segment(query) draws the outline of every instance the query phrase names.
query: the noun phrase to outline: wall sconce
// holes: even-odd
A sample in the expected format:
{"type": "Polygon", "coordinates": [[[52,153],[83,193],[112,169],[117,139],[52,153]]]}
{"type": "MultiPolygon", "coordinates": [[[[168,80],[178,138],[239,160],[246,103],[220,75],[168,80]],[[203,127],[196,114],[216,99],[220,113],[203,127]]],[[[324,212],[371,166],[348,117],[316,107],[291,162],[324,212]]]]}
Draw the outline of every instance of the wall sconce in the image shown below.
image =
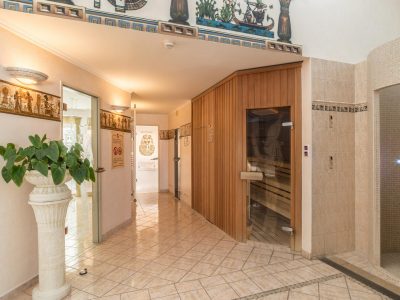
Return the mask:
{"type": "Polygon", "coordinates": [[[6,67],[5,69],[8,74],[13,78],[17,80],[21,83],[27,85],[35,85],[44,81],[48,79],[48,75],[45,74],[41,72],[34,70],[25,68],[11,67],[6,67]]]}
{"type": "Polygon", "coordinates": [[[112,105],[111,108],[112,111],[116,113],[122,113],[127,110],[131,108],[128,106],[122,106],[116,105],[112,105]]]}

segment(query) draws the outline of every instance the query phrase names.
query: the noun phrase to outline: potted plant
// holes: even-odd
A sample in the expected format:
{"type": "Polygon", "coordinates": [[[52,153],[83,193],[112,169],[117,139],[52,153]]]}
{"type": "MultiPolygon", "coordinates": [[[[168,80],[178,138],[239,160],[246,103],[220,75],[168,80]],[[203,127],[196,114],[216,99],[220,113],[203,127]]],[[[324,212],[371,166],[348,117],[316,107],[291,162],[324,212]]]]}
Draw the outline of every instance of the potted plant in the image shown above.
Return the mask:
{"type": "Polygon", "coordinates": [[[8,183],[12,181],[20,187],[24,179],[35,186],[29,196],[29,203],[33,208],[38,228],[39,272],[39,285],[33,290],[32,299],[49,300],[55,300],[62,299],[70,293],[70,285],[65,282],[65,220],[68,207],[71,198],[71,192],[65,183],[72,178],[79,184],[85,181],[95,181],[94,170],[89,161],[83,157],[83,149],[80,144],[76,144],[69,149],[60,141],[49,141],[46,136],[41,137],[37,135],[28,137],[32,145],[25,148],[19,148],[14,144],[10,143],[5,146],[0,146],[0,156],[4,158],[5,164],[1,171],[3,179],[8,183]]]}

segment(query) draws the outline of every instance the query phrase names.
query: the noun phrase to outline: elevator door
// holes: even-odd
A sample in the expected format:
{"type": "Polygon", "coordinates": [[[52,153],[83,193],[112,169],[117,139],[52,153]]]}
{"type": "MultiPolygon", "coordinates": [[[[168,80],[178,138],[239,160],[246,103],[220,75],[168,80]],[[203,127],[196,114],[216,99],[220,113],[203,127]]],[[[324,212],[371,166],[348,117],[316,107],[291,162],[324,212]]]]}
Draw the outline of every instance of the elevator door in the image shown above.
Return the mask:
{"type": "Polygon", "coordinates": [[[265,242],[290,246],[292,232],[291,221],[292,195],[291,172],[291,130],[292,126],[291,119],[291,111],[290,107],[279,107],[281,108],[259,109],[247,110],[247,171],[255,174],[257,178],[248,181],[248,196],[247,200],[248,212],[248,233],[249,239],[265,242]]]}

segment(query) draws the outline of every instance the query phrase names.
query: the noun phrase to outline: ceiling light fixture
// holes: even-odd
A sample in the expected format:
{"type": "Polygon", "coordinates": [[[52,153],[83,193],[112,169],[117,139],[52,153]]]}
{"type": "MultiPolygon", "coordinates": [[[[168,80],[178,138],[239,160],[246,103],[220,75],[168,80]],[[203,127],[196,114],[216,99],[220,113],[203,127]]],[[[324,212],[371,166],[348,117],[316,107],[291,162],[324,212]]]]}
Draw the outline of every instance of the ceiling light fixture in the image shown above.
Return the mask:
{"type": "Polygon", "coordinates": [[[127,110],[131,108],[128,106],[112,105],[111,108],[112,111],[116,113],[122,113],[127,110]]]}
{"type": "Polygon", "coordinates": [[[45,74],[41,72],[34,70],[25,68],[13,67],[6,67],[5,69],[11,77],[15,78],[17,80],[21,83],[27,85],[32,85],[40,83],[48,79],[48,75],[45,74]]]}

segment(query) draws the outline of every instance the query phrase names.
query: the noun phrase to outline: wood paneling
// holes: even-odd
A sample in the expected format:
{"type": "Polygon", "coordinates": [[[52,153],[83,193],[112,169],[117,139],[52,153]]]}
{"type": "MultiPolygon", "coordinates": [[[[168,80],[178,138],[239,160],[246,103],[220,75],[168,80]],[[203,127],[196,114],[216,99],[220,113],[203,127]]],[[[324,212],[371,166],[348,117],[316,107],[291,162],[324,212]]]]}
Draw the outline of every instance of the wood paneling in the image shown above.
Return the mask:
{"type": "Polygon", "coordinates": [[[292,173],[294,177],[292,181],[291,221],[296,233],[292,246],[297,249],[301,246],[301,160],[302,156],[301,129],[301,63],[291,64],[239,71],[233,74],[193,99],[192,113],[193,119],[193,130],[192,171],[193,175],[192,192],[192,207],[210,221],[239,241],[246,241],[246,182],[240,180],[240,172],[247,170],[246,137],[246,109],[280,107],[291,106],[292,121],[295,125],[292,131],[292,173]]]}

